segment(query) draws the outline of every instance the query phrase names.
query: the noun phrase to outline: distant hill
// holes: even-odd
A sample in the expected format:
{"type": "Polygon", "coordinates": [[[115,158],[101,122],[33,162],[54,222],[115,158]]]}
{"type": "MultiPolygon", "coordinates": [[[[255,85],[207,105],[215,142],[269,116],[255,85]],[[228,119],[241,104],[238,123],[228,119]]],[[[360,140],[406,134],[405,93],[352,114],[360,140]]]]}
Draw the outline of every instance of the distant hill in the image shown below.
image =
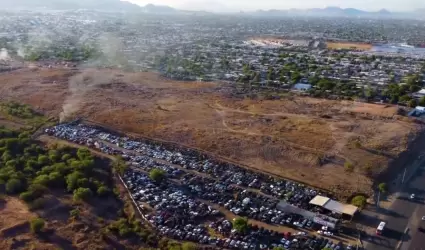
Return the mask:
{"type": "Polygon", "coordinates": [[[32,0],[0,0],[0,3],[3,9],[38,9],[63,10],[84,9],[88,9],[116,11],[140,11],[141,7],[135,4],[129,2],[117,0],[42,0],[38,1],[32,0]]]}
{"type": "Polygon", "coordinates": [[[391,12],[385,9],[380,10],[375,12],[365,11],[353,8],[326,7],[328,8],[297,9],[283,10],[260,10],[253,12],[245,12],[245,14],[252,15],[269,17],[286,16],[300,16],[323,17],[352,17],[375,18],[407,18],[405,17],[414,18],[420,18],[424,14],[423,10],[419,10],[412,12],[391,12]]]}
{"type": "MultiPolygon", "coordinates": [[[[116,11],[137,12],[157,14],[198,14],[202,15],[209,14],[213,14],[206,11],[195,11],[196,6],[186,6],[190,11],[176,9],[168,6],[149,4],[143,7],[126,1],[114,0],[0,0],[1,10],[14,9],[20,9],[33,10],[37,9],[58,10],[69,10],[84,9],[104,11],[116,11]]],[[[410,12],[391,12],[385,9],[374,12],[365,11],[353,8],[325,7],[327,8],[295,9],[279,10],[275,9],[267,10],[259,10],[251,12],[233,12],[233,14],[247,16],[270,17],[298,16],[313,17],[350,17],[373,18],[414,18],[425,19],[425,9],[420,9],[410,12]]],[[[216,5],[210,4],[208,10],[217,13],[221,12],[229,14],[224,5],[216,5]]]]}
{"type": "Polygon", "coordinates": [[[39,0],[41,1],[33,0],[0,0],[0,4],[2,7],[2,9],[38,9],[61,10],[89,9],[93,10],[116,11],[142,12],[149,13],[172,13],[177,11],[171,7],[165,6],[161,6],[157,5],[149,4],[143,7],[126,1],[114,0],[39,0]]]}
{"type": "Polygon", "coordinates": [[[173,8],[168,6],[158,5],[149,4],[141,8],[143,12],[152,13],[173,13],[177,12],[177,10],[173,8]]]}

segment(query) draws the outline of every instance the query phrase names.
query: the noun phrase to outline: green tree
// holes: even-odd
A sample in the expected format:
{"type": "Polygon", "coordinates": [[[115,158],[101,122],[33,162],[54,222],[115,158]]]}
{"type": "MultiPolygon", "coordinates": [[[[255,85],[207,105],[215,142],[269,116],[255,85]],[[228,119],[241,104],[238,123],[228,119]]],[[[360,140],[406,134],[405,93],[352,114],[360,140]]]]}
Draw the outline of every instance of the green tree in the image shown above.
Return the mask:
{"type": "Polygon", "coordinates": [[[246,231],[248,228],[248,219],[246,218],[238,217],[233,220],[233,228],[239,232],[241,233],[246,232],[246,231]]]}
{"type": "Polygon", "coordinates": [[[41,232],[44,229],[45,225],[45,221],[41,218],[38,218],[31,220],[30,224],[31,232],[37,234],[41,232]]]}
{"type": "Polygon", "coordinates": [[[272,249],[274,250],[285,250],[285,248],[280,246],[277,246],[272,249]]]}
{"type": "Polygon", "coordinates": [[[417,100],[416,99],[412,99],[408,102],[408,106],[412,108],[416,107],[417,105],[417,100]]]}
{"type": "Polygon", "coordinates": [[[73,199],[76,201],[86,200],[90,198],[92,195],[92,191],[88,188],[79,188],[75,190],[74,189],[73,195],[73,199]]]}
{"type": "Polygon", "coordinates": [[[45,155],[40,155],[38,158],[38,159],[37,163],[42,166],[43,165],[45,165],[49,163],[49,158],[45,155]]]}
{"type": "Polygon", "coordinates": [[[149,172],[149,177],[154,181],[158,183],[164,180],[166,175],[166,172],[160,169],[155,168],[153,169],[149,172]]]}
{"type": "Polygon", "coordinates": [[[121,156],[117,156],[114,161],[113,160],[112,166],[114,170],[114,171],[121,175],[123,175],[127,169],[128,167],[126,163],[121,156]]]}
{"type": "Polygon", "coordinates": [[[67,174],[66,181],[67,185],[67,189],[68,191],[72,191],[76,189],[78,186],[78,180],[84,177],[85,176],[81,173],[77,171],[76,171],[72,173],[68,175],[67,174]]]}
{"type": "Polygon", "coordinates": [[[43,174],[38,176],[33,180],[33,184],[37,184],[45,186],[49,186],[48,185],[50,181],[50,179],[48,175],[43,174]]]}
{"type": "Polygon", "coordinates": [[[31,202],[34,198],[34,196],[32,192],[31,191],[28,191],[21,193],[19,197],[21,199],[26,202],[31,202]]]}
{"type": "Polygon", "coordinates": [[[63,156],[62,154],[61,160],[65,162],[73,157],[69,154],[64,154],[63,156]]]}
{"type": "Polygon", "coordinates": [[[86,148],[79,148],[77,152],[77,154],[78,158],[82,161],[84,160],[88,160],[92,159],[92,156],[90,151],[86,148]]]}
{"type": "Polygon", "coordinates": [[[296,71],[292,73],[291,76],[291,82],[294,84],[298,83],[301,79],[302,78],[299,72],[297,71],[296,71]]]}
{"type": "Polygon", "coordinates": [[[102,185],[103,186],[100,186],[97,190],[97,194],[100,196],[105,196],[109,194],[110,192],[110,191],[107,187],[102,185]]]}
{"type": "Polygon", "coordinates": [[[353,197],[353,199],[351,200],[351,204],[352,204],[360,208],[364,208],[364,207],[366,204],[366,197],[362,195],[360,195],[353,197]]]}
{"type": "Polygon", "coordinates": [[[387,184],[385,183],[380,183],[378,186],[378,190],[382,193],[386,193],[387,191],[387,184]]]}
{"type": "Polygon", "coordinates": [[[413,99],[408,95],[404,95],[399,98],[399,102],[407,103],[411,100],[413,99]]]}
{"type": "Polygon", "coordinates": [[[425,96],[424,96],[420,98],[419,103],[420,106],[425,106],[425,96]]]}

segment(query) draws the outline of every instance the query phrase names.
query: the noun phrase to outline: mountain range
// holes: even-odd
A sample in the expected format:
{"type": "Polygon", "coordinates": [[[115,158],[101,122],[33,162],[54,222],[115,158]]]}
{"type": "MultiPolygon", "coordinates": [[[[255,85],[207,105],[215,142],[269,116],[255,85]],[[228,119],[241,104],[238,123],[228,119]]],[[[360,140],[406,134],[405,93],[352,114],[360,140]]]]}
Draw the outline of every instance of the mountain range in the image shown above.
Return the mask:
{"type": "MultiPolygon", "coordinates": [[[[104,11],[117,11],[136,12],[160,14],[171,14],[188,13],[188,11],[175,9],[171,7],[158,5],[149,4],[143,7],[126,1],[114,0],[44,0],[40,1],[28,0],[0,0],[2,9],[46,9],[63,10],[90,9],[104,11]]],[[[326,7],[328,8],[295,9],[281,10],[271,9],[273,10],[260,10],[248,12],[234,12],[235,15],[270,17],[298,16],[321,17],[352,17],[375,18],[425,18],[425,9],[420,9],[410,12],[391,12],[385,9],[375,12],[365,11],[353,8],[326,7]]],[[[214,13],[218,13],[217,9],[214,13]]],[[[203,15],[206,12],[202,11],[203,15]]],[[[194,11],[190,11],[192,14],[194,11]]]]}
{"type": "Polygon", "coordinates": [[[273,17],[280,16],[297,16],[332,17],[353,17],[376,18],[398,18],[409,17],[420,18],[425,14],[425,10],[419,10],[412,12],[391,12],[385,9],[373,12],[374,11],[365,11],[353,8],[326,7],[322,9],[318,8],[306,9],[300,9],[278,10],[260,10],[253,12],[249,12],[250,15],[263,16],[273,17]]]}

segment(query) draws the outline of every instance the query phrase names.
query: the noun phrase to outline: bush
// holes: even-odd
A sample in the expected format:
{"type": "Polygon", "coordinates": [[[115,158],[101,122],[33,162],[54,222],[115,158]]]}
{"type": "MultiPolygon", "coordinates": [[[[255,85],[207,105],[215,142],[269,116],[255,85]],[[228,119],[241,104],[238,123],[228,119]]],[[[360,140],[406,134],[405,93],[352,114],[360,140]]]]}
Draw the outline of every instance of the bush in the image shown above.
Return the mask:
{"type": "Polygon", "coordinates": [[[10,194],[15,194],[21,192],[19,191],[23,191],[23,185],[21,181],[17,179],[11,179],[7,181],[6,186],[6,192],[10,194]]]}
{"type": "Polygon", "coordinates": [[[70,211],[70,216],[76,218],[78,218],[80,215],[80,211],[78,209],[74,209],[70,211]]]}
{"type": "Polygon", "coordinates": [[[104,186],[100,186],[97,190],[97,194],[100,196],[104,196],[108,195],[110,191],[109,190],[108,188],[104,186]]]}
{"type": "Polygon", "coordinates": [[[88,188],[79,188],[75,190],[74,190],[73,194],[73,198],[75,201],[86,200],[92,196],[92,191],[88,188]]]}
{"type": "Polygon", "coordinates": [[[364,208],[366,204],[366,197],[362,195],[360,195],[353,197],[353,199],[351,200],[351,204],[352,204],[360,208],[364,208]]]}
{"type": "Polygon", "coordinates": [[[156,182],[160,182],[164,180],[166,172],[160,169],[155,169],[157,168],[153,169],[149,172],[149,176],[152,180],[156,182]]]}
{"type": "Polygon", "coordinates": [[[240,217],[239,218],[235,218],[233,221],[233,228],[239,232],[241,233],[246,231],[248,228],[248,219],[240,217]]]}
{"type": "Polygon", "coordinates": [[[42,197],[40,198],[38,198],[32,201],[29,205],[30,210],[32,210],[32,211],[44,208],[47,203],[47,199],[42,197]]]}
{"type": "Polygon", "coordinates": [[[29,191],[27,191],[22,193],[21,193],[19,197],[22,200],[28,203],[29,202],[33,201],[35,197],[34,196],[33,192],[29,191]]]}
{"type": "Polygon", "coordinates": [[[33,219],[30,223],[31,232],[34,233],[38,234],[39,233],[43,230],[45,225],[45,221],[41,218],[35,218],[37,219],[33,219]]]}
{"type": "Polygon", "coordinates": [[[347,161],[347,162],[344,163],[344,165],[345,171],[350,172],[350,173],[354,171],[354,165],[351,163],[347,161]]]}
{"type": "Polygon", "coordinates": [[[184,250],[195,250],[197,248],[195,244],[190,242],[186,242],[182,244],[181,249],[184,250]]]}
{"type": "Polygon", "coordinates": [[[381,193],[386,193],[387,191],[387,184],[385,183],[380,183],[378,186],[378,188],[381,193]]]}
{"type": "Polygon", "coordinates": [[[31,191],[34,195],[35,197],[39,197],[46,193],[48,191],[47,187],[44,186],[39,184],[31,184],[28,189],[28,191],[31,191]]]}

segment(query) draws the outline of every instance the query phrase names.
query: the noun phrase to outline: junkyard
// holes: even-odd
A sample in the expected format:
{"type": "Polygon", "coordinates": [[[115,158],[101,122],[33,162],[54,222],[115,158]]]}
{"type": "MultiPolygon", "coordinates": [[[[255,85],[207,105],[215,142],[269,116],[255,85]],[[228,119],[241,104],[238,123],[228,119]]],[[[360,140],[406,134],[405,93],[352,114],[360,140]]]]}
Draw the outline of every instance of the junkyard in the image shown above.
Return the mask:
{"type": "MultiPolygon", "coordinates": [[[[236,249],[267,249],[280,245],[288,249],[320,249],[327,247],[334,249],[351,249],[351,245],[344,244],[339,235],[348,231],[342,225],[344,215],[310,204],[312,200],[323,196],[330,197],[330,194],[290,181],[247,170],[235,165],[218,161],[193,150],[174,148],[152,142],[136,140],[103,131],[98,127],[75,123],[63,124],[44,130],[48,135],[96,149],[104,153],[122,156],[131,167],[124,175],[123,179],[146,219],[162,234],[178,240],[189,240],[198,243],[236,249]],[[251,224],[249,231],[242,233],[232,228],[232,220],[219,210],[225,209],[238,216],[249,217],[251,224]],[[166,172],[167,180],[159,184],[151,180],[148,173],[153,167],[166,172]],[[285,232],[270,230],[256,225],[255,221],[262,222],[291,229],[285,232]],[[211,230],[217,233],[212,236],[211,230]]],[[[353,205],[344,205],[353,208],[353,217],[357,209],[353,205]]]]}

